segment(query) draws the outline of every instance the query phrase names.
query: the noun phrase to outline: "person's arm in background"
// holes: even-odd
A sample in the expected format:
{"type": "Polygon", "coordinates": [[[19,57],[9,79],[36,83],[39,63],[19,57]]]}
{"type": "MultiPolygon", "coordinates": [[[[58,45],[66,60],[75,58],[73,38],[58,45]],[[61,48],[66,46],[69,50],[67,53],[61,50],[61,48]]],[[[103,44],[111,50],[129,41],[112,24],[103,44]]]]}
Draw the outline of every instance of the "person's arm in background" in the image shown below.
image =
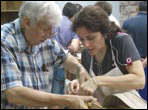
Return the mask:
{"type": "Polygon", "coordinates": [[[71,54],[72,53],[76,53],[78,50],[80,46],[80,44],[79,46],[80,40],[78,39],[72,39],[72,40],[69,46],[67,47],[71,54]]]}

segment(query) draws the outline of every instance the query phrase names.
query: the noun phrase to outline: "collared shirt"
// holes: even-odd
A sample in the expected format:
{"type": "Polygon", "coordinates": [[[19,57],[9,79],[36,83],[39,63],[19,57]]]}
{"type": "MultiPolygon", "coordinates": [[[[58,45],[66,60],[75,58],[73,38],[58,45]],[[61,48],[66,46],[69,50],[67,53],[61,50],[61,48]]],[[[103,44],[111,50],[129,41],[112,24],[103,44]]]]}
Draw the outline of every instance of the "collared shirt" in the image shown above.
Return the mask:
{"type": "Polygon", "coordinates": [[[60,27],[54,29],[54,31],[60,33],[53,37],[57,40],[55,41],[57,41],[65,48],[63,49],[67,49],[67,46],[71,43],[72,39],[79,39],[78,35],[74,32],[72,30],[72,23],[69,19],[68,17],[64,16],[63,15],[62,21],[60,27]]]}
{"type": "Polygon", "coordinates": [[[63,64],[65,60],[67,55],[63,50],[62,48],[58,46],[57,42],[53,40],[49,40],[49,39],[42,43],[32,48],[32,51],[29,51],[29,49],[25,40],[25,38],[21,30],[20,23],[19,19],[15,20],[16,21],[1,26],[1,105],[3,109],[10,108],[22,109],[35,108],[33,107],[19,106],[12,104],[8,103],[8,101],[5,96],[4,91],[11,88],[19,86],[22,86],[35,89],[36,90],[44,91],[49,93],[51,92],[53,73],[53,68],[55,64],[59,65],[63,64]]]}

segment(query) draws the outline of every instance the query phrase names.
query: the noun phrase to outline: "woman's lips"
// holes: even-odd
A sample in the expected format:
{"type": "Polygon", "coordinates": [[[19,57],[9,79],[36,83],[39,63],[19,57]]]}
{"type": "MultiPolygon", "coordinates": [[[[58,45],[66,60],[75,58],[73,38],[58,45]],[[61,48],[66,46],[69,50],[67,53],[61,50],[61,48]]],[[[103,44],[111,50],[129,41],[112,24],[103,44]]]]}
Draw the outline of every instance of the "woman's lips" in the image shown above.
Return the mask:
{"type": "Polygon", "coordinates": [[[91,54],[95,49],[88,49],[88,50],[91,54]]]}

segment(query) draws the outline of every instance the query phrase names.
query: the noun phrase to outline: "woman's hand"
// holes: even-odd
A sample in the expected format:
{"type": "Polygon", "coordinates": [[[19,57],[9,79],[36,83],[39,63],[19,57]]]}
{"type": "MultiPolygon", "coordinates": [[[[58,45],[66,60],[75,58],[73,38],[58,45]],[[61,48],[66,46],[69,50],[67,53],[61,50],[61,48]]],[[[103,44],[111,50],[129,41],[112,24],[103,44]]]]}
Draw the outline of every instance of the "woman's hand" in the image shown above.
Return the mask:
{"type": "Polygon", "coordinates": [[[89,96],[94,94],[95,90],[97,89],[97,85],[95,80],[95,76],[94,78],[92,78],[87,81],[83,83],[82,83],[81,87],[78,80],[74,80],[69,83],[68,88],[68,94],[73,95],[79,95],[77,94],[82,95],[88,95],[86,96],[90,95],[89,96]]]}
{"type": "Polygon", "coordinates": [[[76,80],[71,81],[68,86],[68,94],[73,95],[78,95],[78,93],[80,86],[79,82],[76,78],[76,80]]]}
{"type": "Polygon", "coordinates": [[[95,77],[92,78],[87,81],[81,84],[83,85],[80,86],[79,93],[81,95],[87,95],[88,96],[93,95],[98,86],[97,85],[96,80],[95,82],[95,77]]]}

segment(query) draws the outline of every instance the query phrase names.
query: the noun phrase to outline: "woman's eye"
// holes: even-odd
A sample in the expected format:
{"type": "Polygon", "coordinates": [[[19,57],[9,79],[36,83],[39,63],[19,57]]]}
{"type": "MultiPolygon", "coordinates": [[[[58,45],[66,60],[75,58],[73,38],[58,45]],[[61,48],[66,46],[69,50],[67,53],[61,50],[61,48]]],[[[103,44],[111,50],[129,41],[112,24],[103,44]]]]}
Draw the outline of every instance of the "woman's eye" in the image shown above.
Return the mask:
{"type": "Polygon", "coordinates": [[[88,39],[88,40],[92,40],[96,37],[91,37],[89,38],[88,39]]]}

